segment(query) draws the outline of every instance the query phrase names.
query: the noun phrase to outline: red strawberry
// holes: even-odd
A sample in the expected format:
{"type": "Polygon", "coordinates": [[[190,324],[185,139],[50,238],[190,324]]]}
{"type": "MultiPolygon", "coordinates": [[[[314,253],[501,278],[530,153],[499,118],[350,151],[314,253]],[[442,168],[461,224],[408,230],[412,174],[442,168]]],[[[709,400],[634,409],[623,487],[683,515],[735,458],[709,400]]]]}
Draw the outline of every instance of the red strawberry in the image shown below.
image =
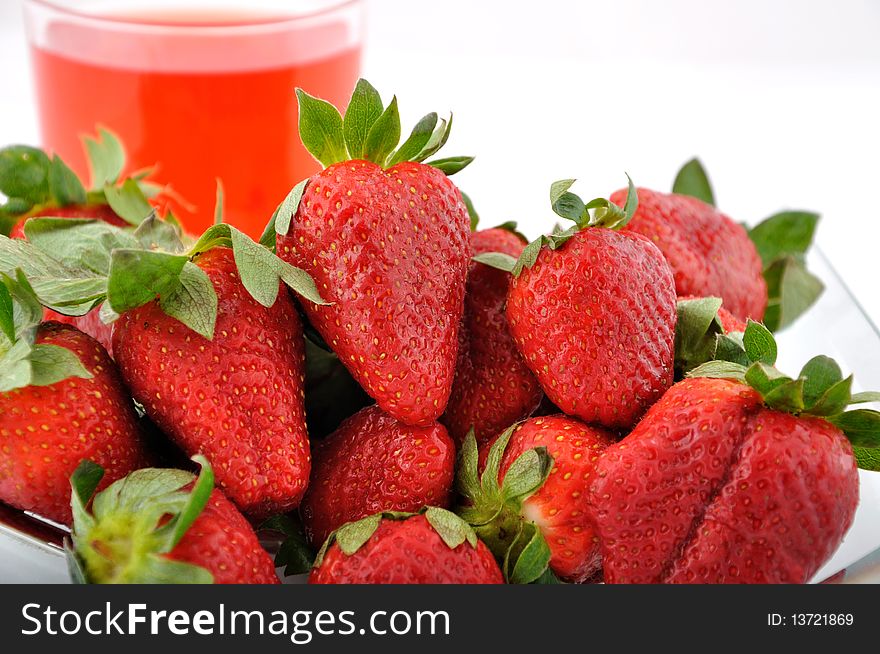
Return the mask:
{"type": "Polygon", "coordinates": [[[83,458],[99,462],[107,470],[106,483],[113,482],[146,463],[135,411],[114,365],[102,347],[95,340],[70,326],[46,322],[36,331],[35,352],[57,353],[62,347],[75,362],[55,373],[42,367],[39,373],[44,385],[33,383],[0,393],[0,500],[18,508],[36,513],[59,523],[69,524],[71,517],[68,479],[83,458]]]}
{"type": "Polygon", "coordinates": [[[333,539],[319,555],[308,582],[314,584],[503,584],[501,571],[487,547],[477,539],[473,532],[453,514],[438,508],[429,508],[425,513],[402,518],[379,514],[345,526],[336,532],[333,539]]]}
{"type": "MultiPolygon", "coordinates": [[[[717,296],[722,298],[725,307],[741,321],[749,317],[759,321],[763,318],[768,299],[767,286],[764,279],[762,260],[744,228],[708,204],[696,198],[683,195],[661,193],[645,189],[638,189],[639,208],[625,229],[644,235],[656,245],[667,259],[674,273],[676,292],[682,296],[717,296]]],[[[611,194],[611,202],[622,202],[626,195],[624,189],[611,194]]]]}
{"type": "Polygon", "coordinates": [[[193,261],[207,275],[218,298],[217,317],[213,340],[209,340],[166,314],[160,303],[155,301],[123,313],[114,330],[114,349],[119,367],[134,396],[142,404],[152,419],[189,454],[203,453],[214,463],[219,486],[246,513],[263,516],[296,508],[306,488],[311,463],[303,409],[303,338],[301,324],[292,299],[283,289],[270,309],[257,302],[243,286],[230,248],[218,247],[198,255],[193,261]]]}
{"type": "Polygon", "coordinates": [[[462,168],[470,159],[440,160],[435,166],[419,163],[443,143],[449,126],[430,113],[397,152],[391,153],[400,134],[395,100],[382,116],[382,104],[375,90],[362,80],[354,93],[345,118],[357,121],[362,109],[371,113],[373,123],[346,128],[333,107],[300,91],[300,129],[304,144],[327,168],[296,188],[276,218],[277,252],[282,259],[309,272],[328,305],[303,304],[310,321],[358,381],[384,411],[408,425],[429,425],[443,413],[451,390],[457,354],[457,333],[462,314],[468,259],[469,217],[459,191],[445,175],[462,168]]]}
{"type": "Polygon", "coordinates": [[[528,366],[536,376],[549,399],[563,411],[587,422],[615,429],[628,428],[672,384],[675,313],[675,294],[672,274],[660,251],[640,235],[615,230],[633,214],[632,196],[625,210],[600,199],[590,203],[591,208],[603,203],[594,218],[581,200],[566,190],[573,180],[555,184],[551,193],[555,210],[578,224],[572,229],[531,243],[517,265],[508,298],[507,313],[510,329],[528,366]]]}
{"type": "MultiPolygon", "coordinates": [[[[443,420],[454,439],[460,443],[473,426],[478,442],[483,442],[496,435],[509,425],[530,415],[539,404],[543,394],[537,380],[525,364],[510,333],[505,312],[510,275],[506,272],[472,261],[469,270],[464,315],[459,334],[459,349],[455,380],[443,420]]],[[[477,255],[489,252],[499,252],[518,258],[526,244],[521,237],[508,229],[494,228],[471,234],[471,254],[477,255]]]]}
{"type": "Polygon", "coordinates": [[[320,546],[332,531],[344,524],[381,511],[416,511],[426,505],[447,507],[454,474],[455,446],[443,426],[436,423],[427,427],[413,427],[402,424],[383,412],[376,405],[363,409],[343,422],[335,432],[314,446],[310,485],[300,510],[307,537],[313,545],[320,546]]]}
{"type": "Polygon", "coordinates": [[[850,397],[851,377],[844,380],[836,363],[820,356],[805,365],[798,380],[788,379],[760,360],[771,361],[776,350],[768,331],[752,322],[745,333],[743,358],[756,363],[711,362],[697,369],[694,374],[735,376],[739,379],[689,379],[675,385],[648,413],[628,437],[605,450],[590,481],[589,500],[601,542],[605,582],[806,583],[837,547],[851,524],[858,500],[858,476],[852,447],[841,428],[849,433],[861,462],[877,466],[876,446],[880,445],[880,413],[866,410],[843,412],[845,405],[874,397],[850,397]]]}
{"type": "MultiPolygon", "coordinates": [[[[461,512],[502,562],[511,550],[515,552],[520,548],[515,539],[520,530],[518,523],[531,523],[536,526],[549,551],[549,567],[559,577],[570,582],[586,582],[599,570],[601,565],[598,541],[586,505],[587,480],[603,450],[613,442],[612,435],[562,415],[531,418],[504,433],[480,449],[480,464],[485,470],[482,484],[467,472],[474,468],[463,463],[459,485],[470,505],[461,512]],[[526,463],[537,466],[540,459],[534,448],[542,448],[551,459],[549,473],[536,472],[536,479],[546,477],[531,494],[514,493],[508,490],[522,479],[522,472],[526,463]],[[515,464],[519,473],[508,481],[507,474],[515,464]],[[486,485],[493,469],[498,482],[486,485]],[[494,516],[489,523],[484,516],[494,516]]],[[[515,561],[507,561],[510,571],[515,569],[515,561]]],[[[533,571],[532,575],[543,573],[543,569],[533,571]]]]}
{"type": "Polygon", "coordinates": [[[202,476],[196,481],[191,473],[178,470],[149,468],[136,471],[96,496],[91,515],[84,509],[93,490],[87,480],[94,468],[83,466],[73,480],[74,488],[83,485],[74,499],[73,559],[80,578],[74,581],[103,584],[120,583],[206,583],[229,584],[279,584],[271,557],[262,549],[252,527],[230,501],[218,490],[212,488],[213,481],[207,461],[203,460],[202,476]],[[173,517],[176,521],[174,530],[167,530],[173,517]]]}

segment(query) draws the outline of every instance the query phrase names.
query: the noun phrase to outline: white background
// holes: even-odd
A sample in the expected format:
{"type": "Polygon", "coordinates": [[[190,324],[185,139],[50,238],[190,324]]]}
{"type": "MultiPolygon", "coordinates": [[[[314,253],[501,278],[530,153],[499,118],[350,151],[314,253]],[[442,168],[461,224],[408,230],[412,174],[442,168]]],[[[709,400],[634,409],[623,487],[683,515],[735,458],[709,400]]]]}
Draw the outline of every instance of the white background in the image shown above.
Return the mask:
{"type": "MultiPolygon", "coordinates": [[[[753,222],[781,208],[811,208],[823,213],[818,241],[877,323],[880,319],[878,236],[880,217],[875,198],[880,146],[880,1],[749,0],[736,2],[699,0],[594,2],[449,0],[439,3],[416,0],[375,0],[368,5],[368,37],[364,73],[387,97],[397,92],[405,119],[413,121],[429,110],[455,111],[455,128],[446,152],[477,155],[477,161],[456,180],[474,199],[486,225],[517,218],[532,236],[553,225],[546,198],[550,181],[567,176],[581,179],[577,189],[584,196],[606,195],[623,184],[626,170],[638,184],[667,190],[680,163],[698,153],[710,171],[720,206],[737,220],[753,222]]],[[[38,141],[19,0],[0,0],[0,143],[38,141]]]]}

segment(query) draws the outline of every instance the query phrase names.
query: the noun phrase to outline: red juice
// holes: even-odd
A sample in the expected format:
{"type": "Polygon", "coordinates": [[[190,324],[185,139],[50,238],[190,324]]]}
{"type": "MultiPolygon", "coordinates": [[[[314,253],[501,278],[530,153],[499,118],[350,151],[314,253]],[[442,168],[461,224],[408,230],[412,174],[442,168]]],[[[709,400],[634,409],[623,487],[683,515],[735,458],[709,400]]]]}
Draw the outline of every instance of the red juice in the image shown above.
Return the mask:
{"type": "Polygon", "coordinates": [[[49,25],[43,39],[33,39],[33,54],[43,143],[83,175],[89,173],[80,136],[94,133],[98,123],[119,134],[127,149],[129,171],[157,164],[156,181],[169,184],[193,207],[173,206],[189,232],[200,232],[212,223],[217,178],[223,182],[225,219],[257,238],[274,210],[293,185],[319,168],[298,140],[295,88],[300,87],[343,108],[360,71],[360,41],[350,20],[307,17],[285,22],[272,16],[170,12],[102,16],[100,28],[60,23],[49,25]]]}

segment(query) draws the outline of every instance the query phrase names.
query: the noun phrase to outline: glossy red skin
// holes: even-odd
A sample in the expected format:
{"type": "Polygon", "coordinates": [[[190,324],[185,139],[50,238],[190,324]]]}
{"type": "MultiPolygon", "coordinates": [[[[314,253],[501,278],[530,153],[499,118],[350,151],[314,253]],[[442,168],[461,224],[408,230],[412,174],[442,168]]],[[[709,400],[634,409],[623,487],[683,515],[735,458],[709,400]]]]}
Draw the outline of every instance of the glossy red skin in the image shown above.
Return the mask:
{"type": "Polygon", "coordinates": [[[276,584],[280,583],[271,557],[261,546],[251,525],[221,491],[214,489],[206,506],[176,546],[167,556],[172,559],[200,566],[212,573],[215,584],[276,584]]]}
{"type": "Polygon", "coordinates": [[[190,456],[201,452],[211,461],[219,487],[244,512],[259,518],[297,508],[309,480],[310,458],[303,403],[304,348],[302,327],[292,299],[283,287],[274,305],[267,309],[255,301],[241,284],[230,248],[215,248],[199,256],[194,262],[210,277],[218,297],[218,313],[213,341],[209,341],[162,312],[156,301],[123,314],[115,324],[114,349],[119,367],[134,397],[141,403],[152,420],[190,456]]]}
{"type": "MultiPolygon", "coordinates": [[[[719,319],[724,333],[727,334],[734,332],[744,332],[746,327],[746,323],[738,318],[728,311],[722,306],[717,313],[719,319]]],[[[695,296],[685,296],[677,298],[680,301],[687,300],[700,299],[695,296]]]]}
{"type": "Polygon", "coordinates": [[[331,532],[346,523],[383,511],[415,512],[427,505],[449,507],[455,464],[455,445],[444,427],[438,423],[425,427],[412,427],[399,422],[374,405],[363,409],[349,418],[332,434],[315,444],[312,451],[313,459],[310,486],[299,508],[306,534],[313,546],[319,547],[331,532]]]}
{"type": "MultiPolygon", "coordinates": [[[[25,239],[24,226],[29,218],[46,217],[98,219],[116,226],[129,226],[107,205],[73,205],[68,207],[50,208],[44,208],[29,214],[15,225],[10,234],[10,238],[17,239],[25,239]]],[[[112,332],[113,326],[105,324],[100,320],[97,308],[84,316],[68,316],[49,309],[44,309],[44,321],[53,321],[72,325],[99,341],[112,358],[112,332]]]]}
{"type": "Polygon", "coordinates": [[[309,584],[504,584],[501,571],[491,553],[482,541],[478,541],[476,549],[465,541],[454,549],[448,547],[422,514],[403,520],[382,519],[376,531],[360,549],[349,557],[343,553],[336,541],[329,547],[320,566],[314,568],[309,577],[309,584]]]}
{"type": "Polygon", "coordinates": [[[458,189],[438,169],[415,162],[400,163],[386,170],[368,161],[351,161],[335,164],[310,179],[287,236],[278,236],[278,256],[311,274],[328,306],[302,302],[309,319],[359,383],[387,413],[406,424],[426,425],[436,420],[446,407],[454,376],[469,254],[469,218],[458,189]]]}
{"type": "Polygon", "coordinates": [[[629,428],[673,382],[674,331],[677,313],[672,274],[660,251],[640,235],[593,227],[580,231],[558,249],[542,248],[533,267],[524,269],[511,283],[507,307],[509,326],[524,359],[539,381],[548,398],[564,412],[586,422],[613,429],[629,428]]]}
{"type": "MultiPolygon", "coordinates": [[[[512,435],[502,459],[499,478],[501,483],[508,469],[521,454],[536,447],[545,447],[554,461],[549,477],[541,488],[523,502],[522,514],[538,525],[551,551],[550,567],[561,579],[576,583],[586,582],[601,569],[601,557],[599,543],[587,505],[587,484],[602,451],[614,442],[612,435],[602,430],[587,426],[579,421],[562,415],[531,418],[521,424],[512,435]]],[[[480,459],[485,462],[491,442],[482,448],[480,459]]]]}
{"type": "MultiPolygon", "coordinates": [[[[462,442],[472,426],[479,444],[485,442],[512,424],[530,415],[540,403],[543,393],[537,380],[525,364],[510,333],[505,312],[508,289],[511,277],[509,273],[472,261],[469,269],[464,314],[459,334],[459,348],[455,379],[447,407],[442,419],[457,442],[462,442]]],[[[522,238],[505,229],[494,228],[473,233],[471,237],[471,256],[488,252],[500,252],[518,258],[526,245],[522,238]]]]}
{"type": "Polygon", "coordinates": [[[69,478],[82,460],[89,459],[106,469],[100,489],[148,463],[133,406],[115,366],[99,343],[71,326],[46,322],[39,328],[37,343],[56,345],[74,351],[93,376],[89,379],[73,377],[48,386],[30,386],[0,394],[0,500],[19,509],[30,511],[68,526],[71,522],[69,478]]]}
{"type": "Polygon", "coordinates": [[[649,412],[629,436],[607,449],[598,462],[588,494],[602,545],[605,582],[613,583],[805,583],[839,545],[851,523],[858,500],[858,474],[851,447],[842,433],[823,419],[798,417],[765,408],[757,392],[735,381],[697,378],[678,382],[649,412]]]}
{"type": "MultiPolygon", "coordinates": [[[[676,288],[679,295],[712,296],[721,297],[727,310],[742,321],[750,318],[761,322],[769,299],[761,260],[745,229],[710,205],[689,196],[661,193],[641,188],[638,192],[639,203],[638,210],[624,229],[641,234],[648,238],[663,252],[674,272],[676,288]]],[[[624,205],[627,190],[620,190],[611,195],[610,201],[624,205]]]]}

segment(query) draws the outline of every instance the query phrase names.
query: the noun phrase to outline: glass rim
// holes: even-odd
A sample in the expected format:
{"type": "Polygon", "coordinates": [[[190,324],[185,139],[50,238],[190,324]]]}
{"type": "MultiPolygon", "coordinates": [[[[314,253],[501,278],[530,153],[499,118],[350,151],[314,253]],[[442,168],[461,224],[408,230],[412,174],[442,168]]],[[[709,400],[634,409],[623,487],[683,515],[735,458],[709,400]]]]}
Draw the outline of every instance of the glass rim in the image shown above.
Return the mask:
{"type": "Polygon", "coordinates": [[[264,19],[235,21],[203,25],[190,23],[160,22],[145,21],[118,15],[104,15],[87,12],[74,6],[60,3],[56,0],[24,0],[23,5],[28,5],[83,21],[88,21],[109,26],[140,28],[149,30],[158,29],[165,31],[201,31],[206,32],[229,31],[238,31],[257,28],[278,28],[342,11],[349,7],[362,4],[363,0],[323,0],[324,5],[303,13],[291,15],[268,16],[264,19]]]}

